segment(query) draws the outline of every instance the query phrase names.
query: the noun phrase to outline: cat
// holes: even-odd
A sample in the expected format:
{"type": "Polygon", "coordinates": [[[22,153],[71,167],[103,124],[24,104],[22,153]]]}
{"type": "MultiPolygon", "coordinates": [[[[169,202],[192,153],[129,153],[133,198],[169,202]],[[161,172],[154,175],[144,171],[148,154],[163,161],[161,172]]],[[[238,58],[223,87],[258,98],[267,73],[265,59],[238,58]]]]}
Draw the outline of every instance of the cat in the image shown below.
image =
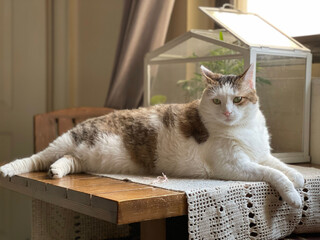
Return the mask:
{"type": "Polygon", "coordinates": [[[270,139],[265,119],[260,109],[259,100],[254,87],[253,73],[255,68],[252,64],[242,75],[223,75],[212,72],[203,66],[201,67],[204,83],[206,87],[200,99],[184,104],[163,104],[131,110],[119,110],[103,116],[84,121],[55,140],[44,150],[30,157],[16,160],[1,167],[0,172],[3,176],[11,176],[27,172],[47,170],[50,177],[55,178],[60,178],[70,173],[89,172],[99,173],[154,174],[164,173],[169,176],[195,178],[205,178],[248,181],[265,181],[271,184],[288,204],[299,209],[303,203],[296,189],[304,186],[304,178],[299,172],[285,164],[271,154],[270,139]]]}

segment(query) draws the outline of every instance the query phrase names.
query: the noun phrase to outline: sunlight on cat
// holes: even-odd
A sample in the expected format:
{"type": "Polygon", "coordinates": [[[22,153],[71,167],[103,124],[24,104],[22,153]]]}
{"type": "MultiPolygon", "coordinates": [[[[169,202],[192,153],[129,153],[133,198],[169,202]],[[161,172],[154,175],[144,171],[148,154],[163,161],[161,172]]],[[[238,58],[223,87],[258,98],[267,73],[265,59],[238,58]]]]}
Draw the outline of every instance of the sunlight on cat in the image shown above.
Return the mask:
{"type": "Polygon", "coordinates": [[[304,186],[304,179],[302,175],[271,155],[270,138],[264,116],[260,110],[259,99],[254,88],[254,65],[251,65],[242,75],[223,75],[214,73],[202,66],[201,67],[206,87],[200,99],[186,104],[163,104],[145,108],[115,111],[107,115],[87,120],[59,137],[44,150],[28,158],[16,160],[1,167],[0,172],[4,177],[34,171],[48,171],[49,176],[53,178],[60,178],[71,173],[83,172],[106,173],[147,174],[161,175],[167,180],[166,176],[249,181],[265,181],[271,184],[288,204],[299,209],[303,203],[296,189],[304,186]]]}

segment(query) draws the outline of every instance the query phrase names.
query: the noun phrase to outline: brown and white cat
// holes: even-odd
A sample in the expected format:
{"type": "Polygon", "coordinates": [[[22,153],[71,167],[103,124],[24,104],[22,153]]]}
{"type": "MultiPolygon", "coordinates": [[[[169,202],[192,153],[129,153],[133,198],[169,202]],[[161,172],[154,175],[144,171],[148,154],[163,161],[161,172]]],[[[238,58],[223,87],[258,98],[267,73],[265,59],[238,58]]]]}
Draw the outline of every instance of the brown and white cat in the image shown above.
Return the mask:
{"type": "Polygon", "coordinates": [[[30,157],[16,160],[1,167],[0,172],[3,176],[10,176],[32,171],[48,170],[50,177],[60,178],[70,173],[85,172],[105,173],[156,174],[163,172],[169,176],[181,177],[252,181],[264,181],[268,182],[277,189],[284,200],[293,207],[301,208],[302,202],[295,187],[299,188],[304,185],[304,179],[301,174],[271,155],[268,132],[264,116],[260,110],[258,97],[254,88],[253,76],[254,66],[252,66],[240,76],[216,74],[201,66],[206,85],[201,99],[185,104],[169,104],[131,110],[119,110],[103,116],[87,120],[56,139],[44,150],[30,157]]]}

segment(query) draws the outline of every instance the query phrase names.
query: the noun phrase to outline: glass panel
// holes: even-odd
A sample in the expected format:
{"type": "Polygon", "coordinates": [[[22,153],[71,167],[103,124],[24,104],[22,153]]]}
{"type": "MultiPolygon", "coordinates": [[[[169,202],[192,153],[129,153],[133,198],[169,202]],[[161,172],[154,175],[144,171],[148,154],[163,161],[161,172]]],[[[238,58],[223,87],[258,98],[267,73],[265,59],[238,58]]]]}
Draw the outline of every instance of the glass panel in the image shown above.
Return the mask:
{"type": "Polygon", "coordinates": [[[194,30],[192,31],[200,35],[214,39],[222,41],[238,46],[245,48],[248,48],[248,46],[243,42],[237,38],[225,29],[217,29],[213,30],[194,30]]]}
{"type": "Polygon", "coordinates": [[[223,11],[215,10],[211,8],[202,8],[203,11],[217,22],[236,36],[243,40],[251,45],[278,47],[299,49],[303,49],[288,37],[280,32],[275,28],[256,15],[252,14],[239,13],[235,12],[227,12],[223,11]]]}
{"type": "Polygon", "coordinates": [[[272,138],[271,144],[274,153],[291,152],[303,152],[303,123],[304,101],[305,83],[306,59],[300,58],[265,55],[257,55],[257,76],[256,80],[257,92],[260,99],[262,112],[264,113],[272,138]]]}
{"type": "Polygon", "coordinates": [[[244,59],[230,59],[228,60],[224,60],[204,62],[181,63],[171,64],[151,65],[151,81],[150,98],[151,100],[150,105],[162,103],[185,103],[200,98],[204,88],[204,83],[200,71],[200,65],[203,65],[217,73],[228,74],[239,74],[243,73],[244,59]]]}
{"type": "Polygon", "coordinates": [[[205,57],[212,56],[231,55],[235,54],[239,54],[239,52],[226,48],[216,45],[210,42],[205,41],[195,38],[190,38],[156,57],[150,61],[165,60],[173,59],[190,58],[205,57]]]}

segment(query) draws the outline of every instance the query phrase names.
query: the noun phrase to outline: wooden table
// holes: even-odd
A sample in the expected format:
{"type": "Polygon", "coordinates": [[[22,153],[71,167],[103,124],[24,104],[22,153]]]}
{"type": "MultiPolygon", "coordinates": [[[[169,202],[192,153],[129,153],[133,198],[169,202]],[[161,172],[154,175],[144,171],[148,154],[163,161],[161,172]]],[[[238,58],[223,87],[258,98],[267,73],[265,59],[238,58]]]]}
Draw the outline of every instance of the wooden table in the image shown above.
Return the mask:
{"type": "Polygon", "coordinates": [[[69,175],[59,179],[49,179],[46,173],[42,172],[35,172],[23,174],[9,178],[0,177],[0,186],[29,196],[33,198],[57,205],[78,212],[117,224],[127,224],[137,222],[141,222],[141,239],[165,239],[165,219],[169,217],[187,215],[187,202],[185,193],[163,189],[145,185],[108,178],[85,174],[79,174],[69,175]]]}

